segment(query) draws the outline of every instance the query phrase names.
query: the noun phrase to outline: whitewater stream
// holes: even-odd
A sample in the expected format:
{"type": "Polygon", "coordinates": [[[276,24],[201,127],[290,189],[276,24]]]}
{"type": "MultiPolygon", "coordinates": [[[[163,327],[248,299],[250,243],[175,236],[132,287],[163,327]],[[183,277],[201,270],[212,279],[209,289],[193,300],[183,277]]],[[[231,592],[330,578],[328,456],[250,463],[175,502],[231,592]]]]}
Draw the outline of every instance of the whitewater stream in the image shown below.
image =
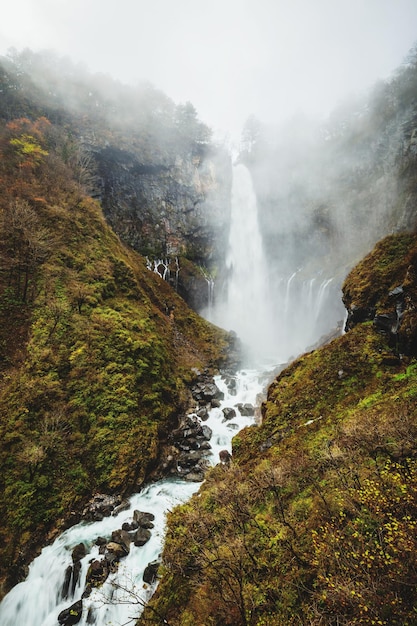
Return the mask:
{"type": "MultiPolygon", "coordinates": [[[[140,548],[131,543],[129,555],[121,560],[117,572],[110,575],[102,587],[93,590],[89,597],[83,599],[83,613],[78,625],[120,626],[132,623],[140,615],[143,606],[155,590],[157,582],[151,585],[143,583],[144,570],[149,563],[159,558],[163,547],[166,513],[178,504],[187,501],[201,484],[178,479],[164,479],[148,486],[130,499],[130,508],[113,517],[106,517],[100,522],[82,522],[65,531],[32,562],[27,579],[13,588],[0,605],[0,626],[57,626],[59,613],[81,599],[85,586],[87,571],[92,559],[100,559],[99,548],[95,543],[100,536],[109,540],[113,530],[121,529],[123,522],[131,522],[134,509],[149,512],[155,516],[150,540],[140,548]],[[66,569],[72,562],[72,550],[80,543],[84,544],[88,552],[81,562],[80,576],[73,595],[63,599],[62,594],[66,569]]],[[[210,409],[208,418],[204,423],[212,429],[210,464],[219,463],[219,451],[224,450],[231,452],[231,439],[240,429],[253,423],[254,417],[242,416],[236,407],[238,403],[255,405],[257,397],[263,390],[267,381],[265,373],[262,377],[256,370],[244,370],[237,373],[232,395],[223,378],[216,377],[215,382],[224,395],[219,407],[210,409]],[[226,407],[235,407],[236,417],[225,421],[222,410],[226,407]]]]}

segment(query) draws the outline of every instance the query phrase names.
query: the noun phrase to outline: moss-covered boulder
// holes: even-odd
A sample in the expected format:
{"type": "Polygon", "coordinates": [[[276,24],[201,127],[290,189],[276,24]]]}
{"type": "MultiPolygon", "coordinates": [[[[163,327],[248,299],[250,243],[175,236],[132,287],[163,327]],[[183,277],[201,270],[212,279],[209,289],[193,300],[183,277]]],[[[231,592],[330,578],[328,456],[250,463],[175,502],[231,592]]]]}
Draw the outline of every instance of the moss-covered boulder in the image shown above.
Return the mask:
{"type": "Polygon", "coordinates": [[[373,320],[376,328],[388,336],[390,345],[398,354],[417,355],[417,315],[416,311],[417,297],[417,239],[414,234],[389,236],[376,245],[373,251],[362,260],[350,273],[343,286],[343,300],[348,311],[347,329],[353,328],[355,324],[368,320],[373,320]]]}

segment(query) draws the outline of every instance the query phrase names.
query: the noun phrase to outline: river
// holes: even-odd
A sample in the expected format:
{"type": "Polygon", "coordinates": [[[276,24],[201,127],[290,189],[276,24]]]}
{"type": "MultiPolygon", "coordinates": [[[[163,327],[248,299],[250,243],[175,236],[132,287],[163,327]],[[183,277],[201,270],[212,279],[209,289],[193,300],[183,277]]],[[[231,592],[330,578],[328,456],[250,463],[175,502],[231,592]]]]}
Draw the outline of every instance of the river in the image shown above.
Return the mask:
{"type": "MultiPolygon", "coordinates": [[[[157,582],[151,585],[143,583],[144,570],[149,563],[159,559],[163,547],[166,513],[175,506],[189,499],[201,484],[168,478],[149,485],[130,499],[130,507],[116,516],[105,517],[102,521],[89,523],[82,522],[65,531],[32,562],[27,579],[13,588],[0,605],[0,626],[57,626],[60,613],[82,598],[90,561],[101,558],[96,540],[100,537],[109,540],[113,531],[121,528],[122,524],[132,520],[133,511],[138,510],[152,513],[154,517],[150,540],[140,548],[131,544],[128,556],[121,560],[117,572],[110,575],[102,587],[93,590],[89,597],[83,599],[82,616],[79,625],[120,626],[134,622],[141,612],[143,606],[155,590],[157,582]],[[72,562],[72,550],[82,542],[87,549],[87,554],[81,561],[80,576],[73,595],[63,600],[62,593],[66,570],[72,562]]],[[[219,452],[226,449],[231,453],[231,440],[238,430],[254,423],[254,416],[241,416],[237,404],[256,404],[258,395],[263,391],[268,377],[267,373],[261,374],[255,370],[242,370],[236,374],[233,394],[221,377],[215,377],[216,384],[225,395],[219,407],[211,409],[206,424],[212,429],[210,463],[214,466],[219,460],[219,452]],[[235,407],[236,417],[226,421],[222,410],[226,407],[235,407]]]]}

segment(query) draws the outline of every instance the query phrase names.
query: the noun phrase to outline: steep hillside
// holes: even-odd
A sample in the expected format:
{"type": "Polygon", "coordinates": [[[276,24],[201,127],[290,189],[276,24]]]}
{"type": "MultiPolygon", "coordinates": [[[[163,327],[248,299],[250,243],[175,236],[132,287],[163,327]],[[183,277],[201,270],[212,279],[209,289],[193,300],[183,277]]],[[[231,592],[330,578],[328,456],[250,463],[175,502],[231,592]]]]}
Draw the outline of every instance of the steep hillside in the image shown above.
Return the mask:
{"type": "Polygon", "coordinates": [[[415,404],[417,390],[416,329],[415,307],[417,302],[417,239],[415,235],[397,235],[385,240],[347,277],[343,295],[349,310],[349,332],[320,349],[302,356],[281,373],[272,384],[262,408],[262,424],[243,431],[234,439],[232,467],[216,466],[197,496],[170,515],[162,578],[157,595],[141,624],[166,619],[170,625],[314,625],[380,624],[402,626],[415,624],[416,582],[415,555],[417,547],[416,437],[417,427],[415,404]]]}
{"type": "Polygon", "coordinates": [[[7,122],[20,117],[34,119],[45,116],[66,136],[60,147],[61,158],[75,169],[74,175],[88,193],[100,201],[107,220],[123,241],[152,260],[185,258],[194,264],[194,282],[200,281],[199,299],[188,293],[188,285],[179,273],[179,281],[183,294],[196,308],[207,305],[207,292],[202,268],[212,270],[218,261],[226,242],[230,205],[231,163],[227,151],[212,141],[210,129],[199,120],[197,112],[191,103],[176,104],[166,95],[147,83],[132,87],[125,86],[107,76],[93,75],[50,53],[36,53],[26,50],[0,59],[0,118],[7,122]]]}
{"type": "Polygon", "coordinates": [[[97,490],[127,494],[138,488],[156,466],[162,443],[188,401],[187,386],[202,369],[216,367],[225,357],[229,337],[197,316],[162,278],[147,269],[145,259],[125,247],[104,220],[99,204],[87,196],[75,179],[79,167],[68,163],[61,157],[68,136],[44,117],[32,120],[20,118],[3,125],[0,130],[0,404],[1,520],[0,576],[8,575],[8,584],[18,580],[30,556],[41,546],[48,531],[76,519],[82,503],[97,490]]]}

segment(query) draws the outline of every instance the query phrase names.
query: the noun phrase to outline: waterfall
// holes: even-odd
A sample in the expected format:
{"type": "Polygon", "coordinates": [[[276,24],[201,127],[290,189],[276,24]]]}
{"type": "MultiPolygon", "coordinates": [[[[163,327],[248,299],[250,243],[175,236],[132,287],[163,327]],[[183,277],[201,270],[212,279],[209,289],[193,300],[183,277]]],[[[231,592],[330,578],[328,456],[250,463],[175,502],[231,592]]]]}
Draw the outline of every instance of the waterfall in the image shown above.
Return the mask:
{"type": "MultiPolygon", "coordinates": [[[[31,563],[27,579],[13,588],[0,604],[0,626],[57,626],[60,612],[67,609],[82,598],[88,569],[91,560],[100,559],[100,550],[96,542],[98,537],[110,538],[112,532],[131,522],[134,510],[149,511],[155,516],[150,540],[140,548],[130,544],[129,554],[121,560],[118,569],[110,575],[102,586],[94,589],[90,595],[82,599],[82,615],[78,625],[114,626],[133,625],[144,605],[156,589],[157,581],[152,584],[144,584],[143,575],[146,566],[159,558],[163,545],[166,513],[176,505],[187,500],[199,487],[201,483],[189,482],[176,478],[167,478],[150,485],[130,499],[129,508],[116,516],[106,517],[100,522],[80,523],[65,531],[31,563]],[[72,596],[63,600],[62,595],[66,569],[72,562],[72,550],[81,542],[87,548],[87,555],[81,559],[81,569],[79,579],[72,596]]],[[[227,385],[225,379],[215,377],[216,386],[225,394],[219,408],[210,409],[208,418],[204,423],[212,430],[210,463],[218,463],[220,450],[231,452],[231,440],[238,430],[253,423],[255,418],[243,409],[256,403],[257,396],[264,390],[266,379],[257,372],[246,370],[238,373],[227,385]],[[237,416],[226,420],[222,408],[234,408],[237,416]]]]}
{"type": "Polygon", "coordinates": [[[263,243],[258,221],[258,207],[250,173],[242,163],[233,167],[230,229],[226,261],[227,283],[226,292],[213,308],[210,318],[213,322],[229,330],[235,331],[251,354],[263,357],[277,356],[270,352],[273,345],[274,326],[272,320],[269,299],[268,270],[263,248],[263,243]]]}
{"type": "MultiPolygon", "coordinates": [[[[344,311],[339,292],[331,276],[321,277],[321,271],[313,273],[308,266],[302,267],[296,264],[300,255],[298,250],[292,250],[289,258],[284,257],[269,264],[265,255],[262,236],[258,220],[258,207],[250,173],[244,165],[240,164],[233,168],[230,229],[226,261],[226,293],[217,296],[211,310],[204,313],[209,320],[226,329],[235,331],[255,362],[285,362],[303,352],[336,326],[343,319],[344,311]],[[274,273],[269,270],[273,265],[274,273]],[[294,268],[289,272],[288,267],[294,268]]],[[[277,209],[277,221],[280,214],[277,209]]]]}

